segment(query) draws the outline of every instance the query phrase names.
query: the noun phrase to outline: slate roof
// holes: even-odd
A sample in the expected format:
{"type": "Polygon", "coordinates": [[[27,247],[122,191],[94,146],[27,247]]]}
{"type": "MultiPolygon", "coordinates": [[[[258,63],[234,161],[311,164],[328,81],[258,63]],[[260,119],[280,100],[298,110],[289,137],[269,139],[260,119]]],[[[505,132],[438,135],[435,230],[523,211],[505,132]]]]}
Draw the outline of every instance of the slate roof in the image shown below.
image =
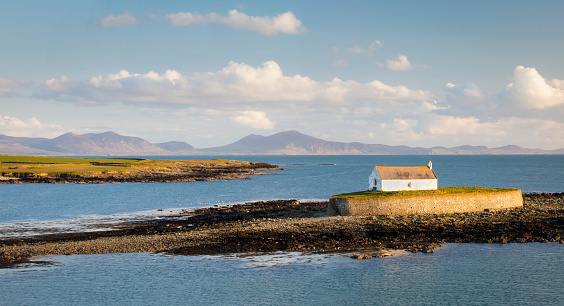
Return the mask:
{"type": "Polygon", "coordinates": [[[435,174],[432,169],[431,169],[426,166],[404,167],[396,166],[375,166],[376,169],[382,180],[396,180],[419,179],[437,179],[435,174]]]}

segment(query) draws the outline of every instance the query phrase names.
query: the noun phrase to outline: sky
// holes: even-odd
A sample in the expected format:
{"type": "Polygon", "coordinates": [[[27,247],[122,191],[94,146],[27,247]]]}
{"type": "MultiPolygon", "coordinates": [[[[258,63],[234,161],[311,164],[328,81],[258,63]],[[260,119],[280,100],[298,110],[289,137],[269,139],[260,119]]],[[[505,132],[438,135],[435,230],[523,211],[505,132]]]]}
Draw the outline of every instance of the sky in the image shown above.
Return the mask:
{"type": "Polygon", "coordinates": [[[198,148],[226,145],[250,134],[269,135],[290,130],[333,141],[428,147],[438,146],[481,145],[496,147],[512,144],[530,148],[556,149],[564,146],[564,1],[521,1],[517,0],[477,1],[92,1],[14,1],[0,0],[0,135],[53,138],[68,132],[80,134],[113,131],[123,135],[141,137],[151,142],[184,141],[198,148]]]}

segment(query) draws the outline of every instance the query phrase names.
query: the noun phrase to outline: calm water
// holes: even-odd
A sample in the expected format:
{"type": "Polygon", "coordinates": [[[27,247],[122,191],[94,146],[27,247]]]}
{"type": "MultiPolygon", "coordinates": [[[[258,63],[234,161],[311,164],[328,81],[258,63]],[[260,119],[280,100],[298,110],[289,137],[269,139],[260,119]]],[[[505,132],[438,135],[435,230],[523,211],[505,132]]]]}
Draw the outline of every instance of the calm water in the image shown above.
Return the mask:
{"type": "Polygon", "coordinates": [[[248,201],[280,199],[327,199],[334,194],[364,190],[368,189],[368,177],[375,165],[426,165],[430,158],[433,162],[433,168],[439,179],[439,186],[519,187],[523,192],[564,192],[564,155],[550,156],[241,156],[224,158],[260,161],[276,164],[286,169],[275,175],[255,176],[250,180],[179,183],[131,183],[109,184],[32,184],[0,185],[0,204],[2,208],[0,223],[70,219],[86,215],[106,215],[172,208],[187,208],[248,201]]]}
{"type": "Polygon", "coordinates": [[[451,304],[561,305],[564,297],[564,275],[560,272],[564,266],[564,246],[556,243],[532,243],[499,245],[447,244],[432,254],[410,254],[360,261],[342,257],[284,255],[238,258],[187,256],[168,257],[146,254],[87,255],[54,257],[62,265],[32,270],[0,270],[0,305],[97,305],[120,304],[164,305],[344,305],[416,304],[437,305],[451,304]]]}
{"type": "MultiPolygon", "coordinates": [[[[498,245],[448,244],[431,254],[409,254],[386,258],[357,261],[345,257],[290,254],[248,257],[169,257],[152,254],[124,254],[63,256],[51,258],[61,265],[24,269],[0,270],[0,305],[123,304],[345,304],[560,304],[564,299],[564,255],[564,245],[555,243],[498,245]]],[[[374,165],[426,165],[430,157],[441,186],[517,187],[526,192],[563,192],[564,156],[242,156],[233,158],[277,164],[287,169],[270,176],[254,176],[252,180],[223,181],[194,183],[104,184],[100,185],[44,185],[38,184],[0,185],[0,223],[20,226],[22,221],[53,221],[70,224],[77,220],[115,214],[130,214],[148,210],[197,207],[256,200],[283,199],[327,199],[333,194],[367,189],[368,177],[374,165]]]]}

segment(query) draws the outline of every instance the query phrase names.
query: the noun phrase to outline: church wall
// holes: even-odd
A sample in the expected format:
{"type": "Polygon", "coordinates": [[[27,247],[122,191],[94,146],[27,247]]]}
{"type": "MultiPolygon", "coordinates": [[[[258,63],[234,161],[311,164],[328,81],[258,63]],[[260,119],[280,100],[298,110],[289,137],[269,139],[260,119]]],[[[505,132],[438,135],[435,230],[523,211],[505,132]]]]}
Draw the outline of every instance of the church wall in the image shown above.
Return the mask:
{"type": "Polygon", "coordinates": [[[390,191],[413,190],[433,190],[438,188],[437,179],[428,179],[424,180],[386,180],[382,181],[381,186],[381,191],[390,191]]]}
{"type": "Polygon", "coordinates": [[[523,206],[523,200],[521,190],[516,189],[511,191],[497,192],[458,193],[441,195],[397,196],[388,197],[338,198],[331,197],[328,208],[328,212],[335,215],[397,215],[420,214],[432,213],[433,214],[456,213],[483,211],[486,209],[493,210],[521,207],[523,206]]]}

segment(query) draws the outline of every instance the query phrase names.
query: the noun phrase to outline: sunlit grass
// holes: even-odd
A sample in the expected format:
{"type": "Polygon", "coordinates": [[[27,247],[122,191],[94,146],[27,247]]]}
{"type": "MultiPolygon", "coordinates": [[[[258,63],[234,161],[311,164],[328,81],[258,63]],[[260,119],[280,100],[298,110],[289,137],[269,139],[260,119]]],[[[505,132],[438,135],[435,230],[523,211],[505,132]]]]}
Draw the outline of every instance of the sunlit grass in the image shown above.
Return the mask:
{"type": "Polygon", "coordinates": [[[388,197],[407,197],[412,196],[435,195],[444,195],[462,193],[486,193],[501,192],[514,191],[519,189],[511,188],[496,188],[474,187],[440,187],[436,190],[425,190],[403,191],[363,191],[350,193],[346,193],[332,196],[332,198],[341,198],[345,199],[350,198],[365,198],[388,197]]]}
{"type": "Polygon", "coordinates": [[[22,156],[12,155],[0,155],[0,174],[5,175],[12,173],[28,173],[37,175],[62,174],[114,173],[133,172],[147,170],[155,171],[162,170],[169,170],[181,166],[193,166],[202,165],[235,163],[237,161],[232,161],[223,159],[201,160],[158,160],[127,158],[83,158],[61,157],[22,156]]]}

